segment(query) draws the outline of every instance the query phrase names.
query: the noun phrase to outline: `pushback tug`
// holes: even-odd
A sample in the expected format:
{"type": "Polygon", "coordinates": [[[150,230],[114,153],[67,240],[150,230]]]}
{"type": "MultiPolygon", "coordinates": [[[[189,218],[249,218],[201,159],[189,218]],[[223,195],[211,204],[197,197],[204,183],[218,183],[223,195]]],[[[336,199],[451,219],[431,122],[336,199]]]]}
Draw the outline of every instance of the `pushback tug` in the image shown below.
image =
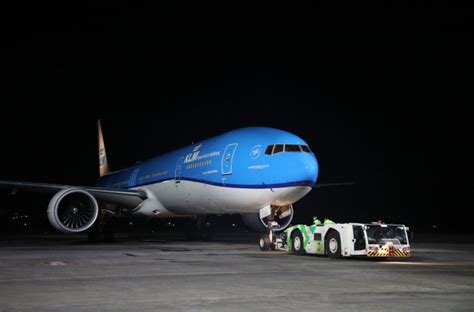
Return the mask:
{"type": "Polygon", "coordinates": [[[270,234],[261,236],[259,244],[261,250],[285,250],[299,255],[306,254],[326,255],[332,258],[338,258],[356,256],[379,257],[410,257],[410,247],[407,232],[409,228],[402,224],[357,223],[342,223],[326,222],[322,223],[316,219],[311,226],[300,224],[291,226],[279,235],[274,234],[274,231],[270,230],[270,234]]]}

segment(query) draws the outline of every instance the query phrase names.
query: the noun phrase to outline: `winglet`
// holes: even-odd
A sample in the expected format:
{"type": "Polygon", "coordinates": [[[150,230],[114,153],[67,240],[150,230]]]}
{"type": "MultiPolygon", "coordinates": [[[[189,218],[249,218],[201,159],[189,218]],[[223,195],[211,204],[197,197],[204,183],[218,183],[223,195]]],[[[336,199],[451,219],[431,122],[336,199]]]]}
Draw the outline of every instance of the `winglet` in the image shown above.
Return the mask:
{"type": "Polygon", "coordinates": [[[109,166],[106,153],[102,130],[101,128],[101,124],[100,120],[97,121],[98,129],[98,141],[99,161],[99,170],[100,178],[109,172],[109,166]]]}

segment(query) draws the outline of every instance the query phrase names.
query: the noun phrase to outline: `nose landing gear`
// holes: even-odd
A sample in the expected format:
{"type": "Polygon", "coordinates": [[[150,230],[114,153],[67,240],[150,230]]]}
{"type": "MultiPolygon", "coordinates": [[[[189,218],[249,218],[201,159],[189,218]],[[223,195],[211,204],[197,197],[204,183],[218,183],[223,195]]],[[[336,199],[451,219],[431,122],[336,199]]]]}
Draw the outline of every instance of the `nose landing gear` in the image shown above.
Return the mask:
{"type": "Polygon", "coordinates": [[[282,240],[280,235],[276,234],[276,230],[279,226],[279,224],[275,221],[270,221],[267,226],[269,230],[268,234],[261,235],[259,242],[259,246],[262,251],[277,250],[284,250],[283,245],[283,240],[282,240]]]}

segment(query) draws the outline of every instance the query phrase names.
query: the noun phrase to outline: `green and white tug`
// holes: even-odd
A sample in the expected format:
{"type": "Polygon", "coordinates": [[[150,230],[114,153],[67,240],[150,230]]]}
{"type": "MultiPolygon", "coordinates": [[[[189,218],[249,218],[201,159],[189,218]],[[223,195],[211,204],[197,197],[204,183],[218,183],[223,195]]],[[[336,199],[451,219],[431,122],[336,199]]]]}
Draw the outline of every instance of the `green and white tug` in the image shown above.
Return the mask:
{"type": "Polygon", "coordinates": [[[261,250],[284,250],[298,255],[307,254],[327,255],[331,258],[338,258],[356,256],[381,257],[410,257],[410,247],[407,233],[408,227],[402,224],[358,223],[335,223],[329,220],[322,222],[315,218],[314,223],[309,226],[302,224],[295,225],[288,228],[280,235],[275,235],[272,230],[269,235],[263,235],[260,239],[259,245],[261,250]]]}

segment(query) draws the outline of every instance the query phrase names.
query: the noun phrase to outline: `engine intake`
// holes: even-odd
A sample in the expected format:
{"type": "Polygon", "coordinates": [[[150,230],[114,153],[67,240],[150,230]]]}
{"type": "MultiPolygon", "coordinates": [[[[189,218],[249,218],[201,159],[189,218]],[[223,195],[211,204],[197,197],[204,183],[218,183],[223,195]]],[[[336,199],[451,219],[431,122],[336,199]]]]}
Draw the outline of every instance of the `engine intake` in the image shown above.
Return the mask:
{"type": "Polygon", "coordinates": [[[60,191],[53,196],[49,203],[47,212],[48,218],[53,227],[62,232],[67,233],[76,233],[84,231],[90,228],[97,219],[99,210],[98,204],[94,196],[85,190],[73,188],[69,188],[60,191]]]}

